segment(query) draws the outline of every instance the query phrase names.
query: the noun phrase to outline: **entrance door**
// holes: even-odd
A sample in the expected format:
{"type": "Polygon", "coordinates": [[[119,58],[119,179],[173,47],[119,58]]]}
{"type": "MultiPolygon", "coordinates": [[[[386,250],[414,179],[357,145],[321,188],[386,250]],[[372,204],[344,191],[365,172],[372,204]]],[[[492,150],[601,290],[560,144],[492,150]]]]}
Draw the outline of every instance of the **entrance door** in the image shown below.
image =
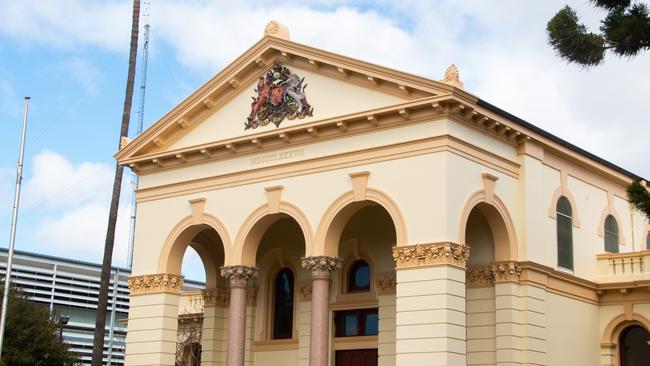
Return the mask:
{"type": "Polygon", "coordinates": [[[335,366],[378,366],[378,349],[363,349],[361,350],[352,350],[336,351],[336,359],[335,366]]]}

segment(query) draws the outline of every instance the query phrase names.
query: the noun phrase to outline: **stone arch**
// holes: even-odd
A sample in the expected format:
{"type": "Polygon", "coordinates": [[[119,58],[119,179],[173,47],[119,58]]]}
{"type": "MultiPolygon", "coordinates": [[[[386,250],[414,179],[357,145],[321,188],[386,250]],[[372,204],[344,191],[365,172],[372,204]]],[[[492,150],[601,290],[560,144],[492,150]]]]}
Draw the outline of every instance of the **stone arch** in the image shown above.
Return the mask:
{"type": "Polygon", "coordinates": [[[354,191],[348,191],[335,200],[328,208],[322,217],[317,230],[315,240],[316,247],[314,247],[312,252],[306,255],[316,255],[337,256],[340,238],[344,228],[349,219],[359,210],[368,205],[368,202],[373,202],[383,207],[390,216],[395,227],[396,246],[403,246],[408,245],[406,222],[402,213],[399,207],[389,195],[377,189],[371,188],[366,188],[365,197],[355,199],[354,191]]]}
{"type": "Polygon", "coordinates": [[[459,243],[465,244],[466,240],[465,236],[466,232],[466,228],[470,214],[475,208],[480,210],[487,221],[492,232],[495,246],[494,251],[496,261],[518,260],[518,244],[514,225],[506,207],[499,197],[494,194],[488,195],[485,190],[478,190],[469,196],[466,201],[459,220],[459,231],[458,235],[459,243]]]}
{"type": "Polygon", "coordinates": [[[280,218],[288,216],[295,220],[301,229],[303,234],[305,246],[305,252],[308,256],[312,247],[313,238],[313,234],[311,226],[307,217],[297,206],[285,201],[281,201],[277,209],[272,212],[268,204],[262,205],[251,213],[242,225],[235,241],[232,256],[227,258],[227,265],[256,265],[256,253],[261,239],[268,228],[280,218]]]}
{"type": "Polygon", "coordinates": [[[181,274],[182,259],[187,247],[192,246],[196,251],[203,263],[206,271],[206,288],[211,288],[215,287],[219,278],[219,267],[220,263],[229,257],[230,241],[226,228],[219,219],[209,214],[204,213],[198,218],[194,217],[190,215],[181,220],[169,233],[160,253],[158,264],[158,273],[164,273],[181,274]],[[207,229],[211,229],[215,231],[220,238],[224,256],[224,258],[219,258],[217,250],[208,238],[200,234],[207,229]]]}
{"type": "Polygon", "coordinates": [[[597,233],[600,237],[604,238],[605,234],[605,223],[606,219],[609,215],[613,216],[615,220],[618,227],[618,245],[625,245],[625,240],[624,231],[622,226],[623,222],[615,209],[607,207],[605,207],[601,212],[599,220],[599,225],[597,229],[597,233]]]}
{"type": "Polygon", "coordinates": [[[646,331],[650,332],[650,320],[638,313],[633,313],[631,314],[622,314],[616,317],[609,322],[604,331],[601,340],[601,344],[605,344],[617,346],[622,332],[631,325],[638,325],[646,329],[646,331]]]}
{"type": "Polygon", "coordinates": [[[556,213],[557,205],[558,201],[562,196],[567,198],[571,206],[572,214],[572,225],[576,228],[580,228],[580,221],[578,211],[578,207],[573,196],[570,191],[562,186],[558,186],[554,191],[550,203],[548,211],[549,218],[556,219],[556,213]]]}

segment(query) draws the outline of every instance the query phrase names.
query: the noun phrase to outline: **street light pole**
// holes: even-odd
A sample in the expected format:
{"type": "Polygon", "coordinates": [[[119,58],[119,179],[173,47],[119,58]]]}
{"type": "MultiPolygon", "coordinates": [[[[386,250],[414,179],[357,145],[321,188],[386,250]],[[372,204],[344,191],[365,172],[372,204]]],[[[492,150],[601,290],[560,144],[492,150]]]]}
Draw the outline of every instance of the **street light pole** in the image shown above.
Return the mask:
{"type": "Polygon", "coordinates": [[[19,155],[17,163],[17,172],[15,193],[9,244],[6,270],[4,284],[4,290],[2,302],[2,309],[0,319],[0,361],[2,356],[2,349],[4,337],[5,326],[8,304],[8,299],[11,276],[11,271],[12,265],[16,231],[18,209],[19,205],[21,184],[23,175],[23,167],[26,133],[27,119],[30,97],[24,97],[24,107],[22,131],[19,155]]]}

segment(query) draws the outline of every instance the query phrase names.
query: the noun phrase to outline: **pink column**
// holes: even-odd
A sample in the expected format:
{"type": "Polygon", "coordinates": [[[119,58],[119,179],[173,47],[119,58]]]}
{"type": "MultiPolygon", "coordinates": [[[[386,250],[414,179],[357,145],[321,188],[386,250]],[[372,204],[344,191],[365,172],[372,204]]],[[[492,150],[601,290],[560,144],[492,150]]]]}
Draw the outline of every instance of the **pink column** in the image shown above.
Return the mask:
{"type": "Polygon", "coordinates": [[[221,267],[221,275],[230,280],[229,328],[228,335],[227,357],[226,366],[244,366],[245,342],[246,310],[246,290],[249,280],[257,276],[258,270],[255,266],[241,266],[227,266],[221,267]]]}
{"type": "Polygon", "coordinates": [[[312,271],[312,300],[310,334],[310,366],[327,366],[328,362],[329,316],[329,282],[330,272],[337,270],[341,268],[341,259],[336,257],[320,256],[306,257],[302,259],[302,267],[312,271]]]}

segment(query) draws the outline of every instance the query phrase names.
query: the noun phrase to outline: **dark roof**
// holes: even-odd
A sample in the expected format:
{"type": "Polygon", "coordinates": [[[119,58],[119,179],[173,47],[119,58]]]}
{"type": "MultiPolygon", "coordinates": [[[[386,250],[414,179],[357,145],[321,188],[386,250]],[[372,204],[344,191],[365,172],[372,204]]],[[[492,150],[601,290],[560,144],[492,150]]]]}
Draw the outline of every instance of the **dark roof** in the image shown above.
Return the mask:
{"type": "Polygon", "coordinates": [[[477,105],[487,109],[524,127],[550,140],[568,148],[569,149],[587,157],[592,160],[604,165],[613,170],[614,170],[635,180],[648,180],[604,159],[597,156],[577,146],[542,129],[484,100],[478,99],[477,105]]]}

